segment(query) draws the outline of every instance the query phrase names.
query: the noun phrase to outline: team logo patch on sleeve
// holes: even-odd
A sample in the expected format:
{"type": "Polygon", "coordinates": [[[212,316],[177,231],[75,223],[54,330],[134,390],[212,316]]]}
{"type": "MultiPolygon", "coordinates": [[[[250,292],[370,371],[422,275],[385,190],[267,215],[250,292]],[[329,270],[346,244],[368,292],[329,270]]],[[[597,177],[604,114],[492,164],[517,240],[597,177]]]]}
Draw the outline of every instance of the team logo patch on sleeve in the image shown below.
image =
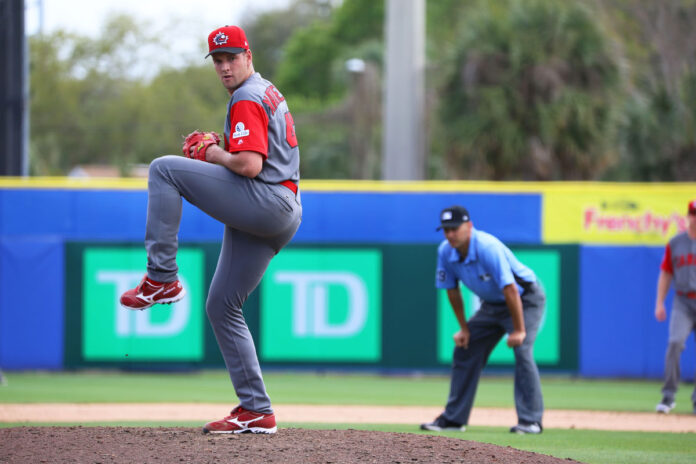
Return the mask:
{"type": "Polygon", "coordinates": [[[439,281],[444,282],[446,278],[446,272],[443,270],[439,270],[437,274],[437,277],[439,281]]]}
{"type": "Polygon", "coordinates": [[[232,138],[235,139],[243,137],[248,136],[250,132],[245,127],[244,123],[242,122],[237,122],[235,126],[235,130],[232,135],[232,138]]]}

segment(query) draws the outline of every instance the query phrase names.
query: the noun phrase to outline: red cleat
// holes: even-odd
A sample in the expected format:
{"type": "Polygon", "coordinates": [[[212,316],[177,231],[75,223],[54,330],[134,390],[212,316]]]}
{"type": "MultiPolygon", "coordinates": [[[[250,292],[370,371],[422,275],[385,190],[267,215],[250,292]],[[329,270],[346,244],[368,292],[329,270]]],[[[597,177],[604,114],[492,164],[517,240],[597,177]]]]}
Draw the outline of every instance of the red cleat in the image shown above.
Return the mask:
{"type": "Polygon", "coordinates": [[[246,410],[239,406],[231,411],[230,415],[223,419],[205,424],[203,428],[203,433],[258,433],[271,434],[276,433],[277,429],[276,422],[274,414],[264,414],[246,410]]]}
{"type": "Polygon", "coordinates": [[[139,284],[136,288],[127,291],[121,295],[120,302],[124,308],[134,310],[143,310],[150,307],[155,304],[168,304],[176,302],[180,300],[185,296],[186,292],[179,280],[173,282],[165,283],[157,282],[150,279],[145,275],[139,284]]]}

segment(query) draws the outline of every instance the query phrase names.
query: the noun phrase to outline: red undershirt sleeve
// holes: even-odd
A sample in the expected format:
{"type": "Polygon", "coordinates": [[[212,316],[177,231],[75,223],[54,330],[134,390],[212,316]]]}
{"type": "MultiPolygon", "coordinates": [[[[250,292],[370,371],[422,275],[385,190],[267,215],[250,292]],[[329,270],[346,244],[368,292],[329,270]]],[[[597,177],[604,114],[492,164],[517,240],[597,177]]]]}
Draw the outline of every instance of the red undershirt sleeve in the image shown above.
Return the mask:
{"type": "Polygon", "coordinates": [[[665,250],[664,256],[661,264],[660,269],[671,274],[674,274],[673,266],[672,265],[671,250],[669,244],[667,244],[665,250]]]}
{"type": "Polygon", "coordinates": [[[268,155],[268,117],[261,104],[247,100],[240,100],[231,107],[230,114],[230,123],[231,131],[229,140],[226,141],[229,148],[229,152],[233,153],[243,151],[252,151],[260,153],[266,160],[268,155]]]}

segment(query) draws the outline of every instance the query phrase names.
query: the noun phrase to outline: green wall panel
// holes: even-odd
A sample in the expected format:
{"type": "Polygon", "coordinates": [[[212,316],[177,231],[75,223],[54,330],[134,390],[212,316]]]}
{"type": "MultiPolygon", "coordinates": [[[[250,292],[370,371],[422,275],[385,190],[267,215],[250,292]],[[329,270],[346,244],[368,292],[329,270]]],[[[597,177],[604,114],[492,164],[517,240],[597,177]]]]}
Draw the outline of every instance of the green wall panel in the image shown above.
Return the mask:
{"type": "MultiPolygon", "coordinates": [[[[444,369],[450,361],[456,322],[441,292],[434,287],[437,244],[392,245],[376,244],[345,245],[304,244],[285,248],[273,260],[259,287],[251,294],[244,307],[244,313],[262,363],[271,366],[369,367],[391,369],[444,369]]],[[[212,242],[182,244],[179,257],[180,272],[187,285],[186,321],[171,338],[156,334],[183,322],[182,309],[167,312],[167,306],[156,306],[142,313],[139,323],[133,313],[119,307],[117,301],[125,275],[132,276],[134,286],[145,267],[146,257],[141,244],[73,242],[66,245],[66,292],[65,367],[111,366],[141,368],[156,367],[222,367],[223,363],[214,335],[205,315],[205,299],[217,262],[220,244],[212,242]],[[128,337],[119,336],[118,318],[129,321],[128,337]]],[[[577,370],[577,277],[578,255],[577,246],[513,246],[520,259],[536,271],[547,290],[548,308],[543,329],[536,345],[537,360],[542,368],[569,371],[577,370]]],[[[501,346],[491,359],[491,365],[508,369],[512,358],[509,348],[501,346]]]]}

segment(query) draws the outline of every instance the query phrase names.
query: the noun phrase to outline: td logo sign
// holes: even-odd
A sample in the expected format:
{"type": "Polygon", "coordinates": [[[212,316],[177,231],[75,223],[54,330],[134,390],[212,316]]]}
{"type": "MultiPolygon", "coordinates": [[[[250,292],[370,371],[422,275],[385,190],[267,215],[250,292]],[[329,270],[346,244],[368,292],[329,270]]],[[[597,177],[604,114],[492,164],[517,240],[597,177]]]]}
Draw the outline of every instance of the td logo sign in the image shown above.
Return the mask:
{"type": "Polygon", "coordinates": [[[299,337],[313,336],[318,337],[347,337],[355,335],[363,329],[367,318],[367,290],[364,282],[355,274],[348,272],[329,272],[325,273],[313,272],[288,271],[275,273],[275,281],[279,283],[289,283],[292,287],[293,297],[292,304],[293,312],[292,331],[294,336],[299,337]],[[347,293],[347,319],[338,323],[330,323],[329,318],[329,291],[332,286],[342,287],[347,293]]]}
{"type": "Polygon", "coordinates": [[[119,298],[122,293],[138,284],[144,275],[145,254],[142,249],[120,248],[87,248],[83,256],[83,270],[82,355],[85,360],[92,361],[162,360],[181,361],[193,361],[203,359],[203,324],[204,310],[202,306],[203,284],[203,255],[200,250],[184,249],[179,251],[177,259],[181,270],[179,277],[188,293],[180,302],[170,305],[156,305],[143,311],[132,311],[120,307],[119,298]]]}
{"type": "Polygon", "coordinates": [[[311,250],[283,250],[271,263],[262,281],[261,306],[261,352],[263,359],[270,361],[325,361],[329,360],[348,361],[378,361],[381,357],[381,253],[375,250],[315,249],[311,250]]]}

